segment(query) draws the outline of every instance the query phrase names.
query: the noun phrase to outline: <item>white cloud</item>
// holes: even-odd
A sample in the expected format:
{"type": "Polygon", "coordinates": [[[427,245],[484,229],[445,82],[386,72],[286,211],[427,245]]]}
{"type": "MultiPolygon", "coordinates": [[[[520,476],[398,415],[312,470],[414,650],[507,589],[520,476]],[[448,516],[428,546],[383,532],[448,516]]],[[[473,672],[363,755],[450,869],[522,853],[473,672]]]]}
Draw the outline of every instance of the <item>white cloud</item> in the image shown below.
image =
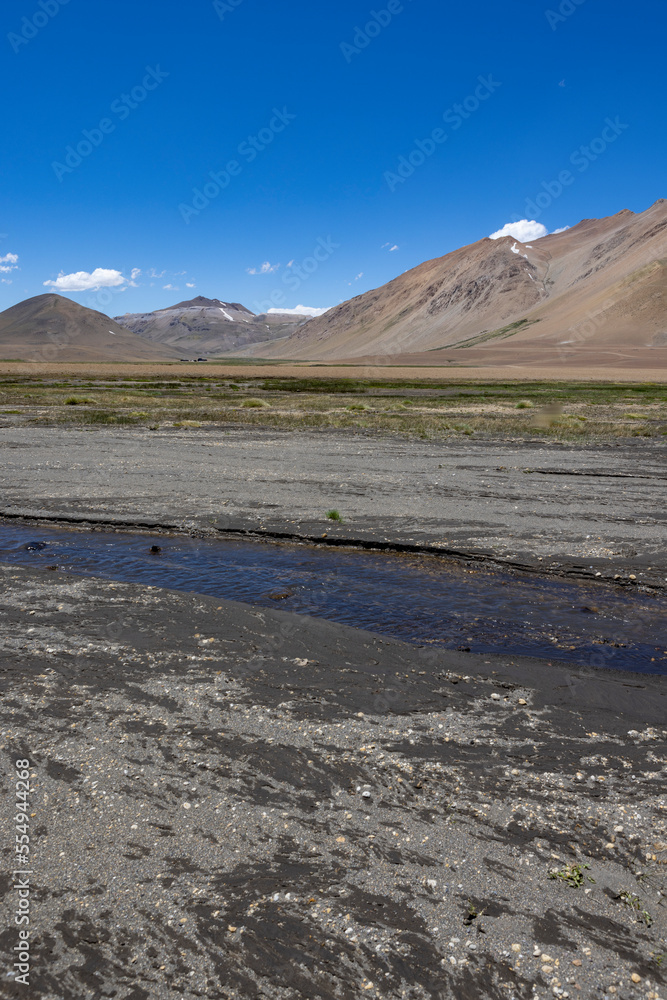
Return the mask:
{"type": "Polygon", "coordinates": [[[0,283],[10,285],[8,284],[12,284],[12,279],[2,278],[1,280],[0,278],[0,283]]]}
{"type": "Polygon", "coordinates": [[[517,240],[522,243],[525,243],[540,239],[548,234],[548,230],[544,225],[533,220],[524,220],[508,223],[501,229],[489,235],[489,239],[497,239],[509,236],[517,240]]]}
{"type": "Polygon", "coordinates": [[[153,267],[149,273],[149,277],[156,279],[160,279],[165,276],[166,271],[164,270],[158,274],[153,267]]]}
{"type": "Polygon", "coordinates": [[[8,253],[5,255],[0,257],[0,272],[9,273],[18,268],[18,262],[19,258],[17,254],[12,253],[8,253]]]}
{"type": "Polygon", "coordinates": [[[56,280],[48,280],[43,282],[44,286],[52,287],[59,291],[71,292],[78,291],[95,290],[105,287],[116,287],[128,281],[119,270],[98,268],[91,273],[81,271],[65,275],[61,272],[56,280]]]}
{"type": "Polygon", "coordinates": [[[565,226],[557,229],[553,231],[552,235],[558,234],[566,231],[572,227],[568,226],[565,226]]]}
{"type": "Polygon", "coordinates": [[[284,314],[298,316],[307,316],[312,317],[319,316],[327,312],[330,307],[323,308],[307,307],[303,305],[299,305],[292,309],[282,308],[284,309],[274,308],[268,309],[268,314],[284,314]]]}
{"type": "Polygon", "coordinates": [[[191,288],[195,288],[196,286],[196,284],[192,282],[186,282],[186,287],[191,288]]]}
{"type": "Polygon", "coordinates": [[[259,268],[246,268],[247,273],[253,275],[261,275],[273,273],[279,269],[280,264],[272,265],[269,261],[265,261],[259,268]]]}
{"type": "Polygon", "coordinates": [[[388,252],[392,252],[398,250],[399,246],[398,245],[388,242],[384,244],[383,244],[381,248],[381,249],[385,249],[388,248],[388,252]]]}
{"type": "Polygon", "coordinates": [[[163,286],[163,290],[172,290],[176,291],[181,290],[176,286],[174,286],[170,283],[167,284],[163,286]]]}

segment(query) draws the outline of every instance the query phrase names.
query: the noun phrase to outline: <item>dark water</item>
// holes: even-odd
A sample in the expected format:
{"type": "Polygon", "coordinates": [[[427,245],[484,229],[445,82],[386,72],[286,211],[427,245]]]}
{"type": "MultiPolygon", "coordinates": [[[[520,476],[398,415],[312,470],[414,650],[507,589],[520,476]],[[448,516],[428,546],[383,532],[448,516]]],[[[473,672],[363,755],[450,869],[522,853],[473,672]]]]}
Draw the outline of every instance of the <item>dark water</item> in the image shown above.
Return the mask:
{"type": "Polygon", "coordinates": [[[650,673],[667,673],[667,599],[622,591],[599,585],[517,576],[485,569],[469,570],[433,557],[419,557],[233,539],[196,539],[98,531],[87,532],[0,525],[0,562],[37,566],[55,565],[72,573],[184,590],[306,614],[389,635],[405,641],[482,652],[504,652],[650,673]],[[150,553],[152,545],[161,547],[160,553],[150,553]]]}

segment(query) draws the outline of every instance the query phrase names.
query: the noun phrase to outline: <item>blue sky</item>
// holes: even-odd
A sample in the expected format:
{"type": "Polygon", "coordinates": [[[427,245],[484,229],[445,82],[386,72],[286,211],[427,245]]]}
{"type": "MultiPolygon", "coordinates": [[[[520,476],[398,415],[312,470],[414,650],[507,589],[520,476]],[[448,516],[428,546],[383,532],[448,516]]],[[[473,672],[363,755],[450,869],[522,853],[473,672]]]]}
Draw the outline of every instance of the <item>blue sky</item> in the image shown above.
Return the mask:
{"type": "Polygon", "coordinates": [[[499,230],[511,220],[535,219],[549,231],[628,208],[639,213],[667,194],[664,62],[665,0],[518,0],[443,4],[438,0],[326,0],[316,4],[302,0],[199,0],[192,4],[119,0],[18,0],[1,10],[4,88],[0,200],[0,309],[52,288],[112,315],[160,308],[198,294],[244,303],[256,312],[265,308],[328,307],[385,282],[407,269],[499,230]]]}

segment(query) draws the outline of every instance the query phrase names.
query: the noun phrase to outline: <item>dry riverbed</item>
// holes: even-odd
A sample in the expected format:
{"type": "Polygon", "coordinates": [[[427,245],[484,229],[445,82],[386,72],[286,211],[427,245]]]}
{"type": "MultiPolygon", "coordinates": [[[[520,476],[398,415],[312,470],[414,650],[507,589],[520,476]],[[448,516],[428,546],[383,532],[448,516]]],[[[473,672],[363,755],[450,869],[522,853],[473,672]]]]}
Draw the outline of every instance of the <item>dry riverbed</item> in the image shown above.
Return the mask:
{"type": "MultiPolygon", "coordinates": [[[[666,960],[664,746],[667,695],[661,678],[413,647],[330,623],[172,591],[69,577],[53,572],[2,566],[0,644],[2,784],[8,794],[17,757],[31,761],[32,887],[31,995],[55,1000],[112,997],[135,1000],[173,997],[278,998],[466,1000],[544,997],[663,998],[666,960]]],[[[0,820],[6,873],[13,867],[13,812],[5,807],[0,820]]],[[[8,971],[17,931],[8,921],[0,937],[8,971]]],[[[22,998],[27,992],[3,972],[2,996],[22,998]]],[[[8,914],[16,903],[9,873],[1,882],[8,914]]]]}

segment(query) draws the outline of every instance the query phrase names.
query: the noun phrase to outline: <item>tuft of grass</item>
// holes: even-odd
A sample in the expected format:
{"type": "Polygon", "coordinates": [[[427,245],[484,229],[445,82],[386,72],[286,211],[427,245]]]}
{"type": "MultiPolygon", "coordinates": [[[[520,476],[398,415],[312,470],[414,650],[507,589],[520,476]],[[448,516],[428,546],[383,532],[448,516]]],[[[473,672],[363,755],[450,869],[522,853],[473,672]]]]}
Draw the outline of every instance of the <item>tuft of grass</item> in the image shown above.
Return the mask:
{"type": "Polygon", "coordinates": [[[256,398],[247,398],[242,401],[241,406],[245,408],[267,408],[271,405],[268,401],[256,398]]]}
{"type": "Polygon", "coordinates": [[[64,405],[81,405],[90,404],[94,405],[97,401],[95,399],[84,397],[68,396],[64,401],[64,405]]]}
{"type": "Polygon", "coordinates": [[[591,867],[587,864],[577,864],[575,865],[566,865],[563,869],[559,870],[554,868],[549,873],[549,878],[561,880],[571,887],[576,888],[581,887],[584,883],[586,879],[594,884],[595,880],[589,876],[584,876],[583,871],[591,867]]]}
{"type": "Polygon", "coordinates": [[[332,509],[326,512],[326,518],[338,522],[342,522],[342,517],[337,509],[332,509]]]}
{"type": "Polygon", "coordinates": [[[523,409],[532,408],[533,406],[532,402],[526,400],[522,400],[517,403],[515,409],[523,409]]]}

